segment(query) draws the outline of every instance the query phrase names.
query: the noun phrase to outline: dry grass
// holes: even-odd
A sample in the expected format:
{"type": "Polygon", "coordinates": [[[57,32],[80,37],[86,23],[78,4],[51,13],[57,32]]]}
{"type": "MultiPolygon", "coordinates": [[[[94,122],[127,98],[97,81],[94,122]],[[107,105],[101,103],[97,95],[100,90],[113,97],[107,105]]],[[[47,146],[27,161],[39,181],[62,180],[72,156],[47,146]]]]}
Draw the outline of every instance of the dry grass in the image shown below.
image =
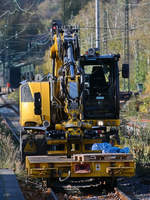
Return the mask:
{"type": "MultiPolygon", "coordinates": [[[[121,141],[122,144],[129,147],[134,155],[137,165],[145,165],[150,164],[150,125],[148,122],[150,115],[150,96],[146,95],[146,91],[144,94],[135,98],[133,96],[131,100],[126,105],[123,113],[122,114],[122,125],[120,133],[121,141]],[[145,123],[142,122],[142,118],[148,121],[145,123]]],[[[148,83],[147,86],[147,92],[150,91],[148,87],[148,83]]]]}
{"type": "Polygon", "coordinates": [[[0,168],[7,168],[15,170],[15,171],[17,174],[21,173],[23,168],[20,161],[19,156],[19,150],[17,146],[14,143],[10,135],[10,133],[6,126],[4,121],[1,118],[0,120],[0,168]]]}
{"type": "Polygon", "coordinates": [[[122,129],[121,134],[120,132],[121,143],[122,145],[127,146],[131,149],[131,151],[133,154],[135,158],[137,164],[143,165],[148,164],[150,163],[150,130],[148,128],[144,128],[136,129],[133,127],[132,131],[128,131],[127,129],[122,129]]]}
{"type": "Polygon", "coordinates": [[[9,95],[8,93],[8,99],[10,99],[14,101],[18,104],[19,102],[19,89],[14,90],[16,91],[10,93],[9,95]]]}
{"type": "Polygon", "coordinates": [[[146,82],[145,80],[144,85],[145,89],[144,94],[150,94],[150,80],[149,82],[150,78],[150,72],[148,72],[146,76],[146,82]]]}

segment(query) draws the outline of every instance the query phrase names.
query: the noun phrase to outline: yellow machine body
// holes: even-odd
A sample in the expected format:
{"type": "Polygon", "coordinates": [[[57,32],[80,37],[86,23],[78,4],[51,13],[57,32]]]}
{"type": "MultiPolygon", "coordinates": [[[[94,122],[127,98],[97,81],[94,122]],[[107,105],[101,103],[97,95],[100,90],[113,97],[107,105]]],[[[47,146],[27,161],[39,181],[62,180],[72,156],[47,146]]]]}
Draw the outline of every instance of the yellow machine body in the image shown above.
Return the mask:
{"type": "Polygon", "coordinates": [[[120,124],[119,115],[119,86],[118,55],[100,56],[96,50],[94,54],[90,55],[85,55],[79,58],[79,67],[75,62],[79,49],[77,44],[76,33],[73,33],[74,29],[70,31],[69,35],[65,36],[64,31],[59,28],[57,33],[55,26],[53,38],[53,44],[50,50],[50,57],[52,60],[52,74],[48,76],[47,81],[31,82],[27,82],[20,87],[20,124],[24,127],[25,132],[22,138],[28,134],[28,139],[22,142],[22,148],[26,156],[26,168],[29,176],[36,178],[65,178],[68,176],[74,178],[86,178],[91,177],[95,178],[106,177],[130,177],[135,175],[135,164],[131,154],[121,153],[112,154],[99,151],[92,151],[92,144],[107,142],[112,144],[112,146],[119,146],[118,137],[118,128],[120,124]],[[107,81],[109,84],[95,94],[90,96],[94,90],[97,91],[97,87],[93,86],[89,89],[90,85],[96,83],[96,74],[87,74],[83,73],[87,65],[94,65],[93,69],[97,69],[97,65],[104,69],[107,76],[107,81]],[[29,144],[32,139],[34,151],[32,152],[29,144]],[[91,117],[93,112],[100,116],[91,117]],[[93,99],[91,108],[88,103],[93,99]],[[111,107],[107,113],[103,112],[111,107]],[[48,126],[43,125],[47,121],[48,126]],[[46,147],[43,153],[40,151],[46,147]],[[39,105],[39,111],[36,109],[39,105]],[[34,149],[37,149],[37,155],[34,149]],[[95,110],[95,105],[97,106],[95,110]]]}
{"type": "Polygon", "coordinates": [[[20,122],[21,126],[25,127],[28,126],[41,126],[43,122],[43,121],[47,120],[50,124],[50,89],[49,82],[27,82],[26,84],[22,85],[21,84],[20,91],[20,97],[19,95],[20,101],[20,122]],[[42,100],[41,98],[42,104],[42,111],[41,116],[39,115],[35,115],[34,112],[34,93],[36,93],[39,92],[41,93],[42,100]]]}

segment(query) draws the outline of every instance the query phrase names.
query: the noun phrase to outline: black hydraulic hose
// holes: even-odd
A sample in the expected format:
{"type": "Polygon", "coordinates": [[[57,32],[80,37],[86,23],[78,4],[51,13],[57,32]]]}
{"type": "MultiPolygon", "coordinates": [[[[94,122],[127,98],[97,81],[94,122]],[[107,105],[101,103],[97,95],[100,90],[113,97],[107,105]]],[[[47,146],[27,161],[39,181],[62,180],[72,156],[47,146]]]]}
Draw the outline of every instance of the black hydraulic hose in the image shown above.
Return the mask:
{"type": "Polygon", "coordinates": [[[59,174],[59,181],[62,182],[63,182],[70,178],[71,172],[69,169],[68,174],[65,178],[62,179],[61,174],[59,174]]]}
{"type": "Polygon", "coordinates": [[[53,66],[52,73],[54,79],[55,76],[55,57],[53,57],[52,60],[52,68],[53,66]]]}

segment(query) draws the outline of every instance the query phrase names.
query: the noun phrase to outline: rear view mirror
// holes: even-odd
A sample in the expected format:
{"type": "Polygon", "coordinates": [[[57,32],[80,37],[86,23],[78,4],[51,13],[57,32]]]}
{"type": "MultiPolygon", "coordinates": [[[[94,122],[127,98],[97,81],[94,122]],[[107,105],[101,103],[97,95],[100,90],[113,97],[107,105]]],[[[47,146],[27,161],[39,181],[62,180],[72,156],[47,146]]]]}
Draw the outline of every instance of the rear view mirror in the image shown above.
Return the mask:
{"type": "Polygon", "coordinates": [[[125,78],[129,78],[129,64],[123,64],[122,67],[122,77],[125,78]]]}
{"type": "Polygon", "coordinates": [[[36,92],[38,93],[34,93],[34,114],[37,115],[41,115],[42,114],[41,107],[41,96],[40,92],[36,92]]]}

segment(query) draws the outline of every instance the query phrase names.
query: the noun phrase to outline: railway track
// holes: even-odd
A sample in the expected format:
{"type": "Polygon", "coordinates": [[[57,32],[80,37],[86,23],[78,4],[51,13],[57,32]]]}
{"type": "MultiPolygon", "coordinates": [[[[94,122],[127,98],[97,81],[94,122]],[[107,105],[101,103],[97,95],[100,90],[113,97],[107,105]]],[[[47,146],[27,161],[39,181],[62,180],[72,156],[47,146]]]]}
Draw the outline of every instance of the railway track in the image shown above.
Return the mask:
{"type": "MultiPolygon", "coordinates": [[[[98,197],[94,196],[90,197],[91,196],[87,197],[79,197],[79,200],[84,199],[91,200],[95,199],[93,200],[131,200],[131,198],[130,198],[119,189],[117,188],[115,188],[115,191],[106,195],[96,196],[98,197]]],[[[73,197],[70,199],[74,200],[77,198],[73,197]]]]}
{"type": "MultiPolygon", "coordinates": [[[[98,183],[94,185],[89,185],[83,186],[81,183],[81,185],[77,187],[70,185],[69,185],[62,189],[64,189],[63,195],[64,193],[64,198],[74,200],[78,199],[79,200],[86,199],[91,200],[95,199],[96,200],[106,200],[104,199],[113,200],[131,200],[131,198],[129,197],[122,191],[117,187],[113,188],[110,189],[109,186],[111,187],[112,186],[108,185],[99,184],[98,183]]],[[[62,197],[61,190],[60,191],[55,188],[57,187],[53,187],[53,191],[55,191],[57,197],[58,196],[61,194],[62,197]]]]}
{"type": "Polygon", "coordinates": [[[129,197],[123,192],[119,189],[117,188],[115,188],[115,194],[118,195],[116,196],[120,198],[120,200],[131,200],[131,198],[129,197]]]}
{"type": "Polygon", "coordinates": [[[19,144],[20,140],[20,134],[21,126],[19,124],[19,112],[16,105],[14,105],[11,101],[7,101],[6,98],[5,99],[3,95],[0,95],[0,114],[3,119],[4,119],[6,124],[8,128],[11,132],[14,140],[19,144]]]}
{"type": "Polygon", "coordinates": [[[109,193],[105,195],[90,195],[82,196],[78,196],[66,195],[68,194],[63,195],[59,193],[56,193],[55,197],[56,195],[56,197],[62,195],[60,196],[64,196],[64,199],[75,200],[84,200],[82,199],[87,200],[85,199],[90,200],[133,200],[129,197],[123,192],[120,189],[116,188],[115,187],[114,192],[109,193]]]}
{"type": "Polygon", "coordinates": [[[19,115],[19,111],[16,105],[11,102],[13,101],[10,101],[6,100],[6,97],[3,97],[6,95],[2,93],[1,95],[0,93],[0,101],[1,103],[0,108],[7,107],[14,111],[15,113],[19,115]]]}
{"type": "Polygon", "coordinates": [[[41,199],[39,200],[46,200],[44,199],[51,200],[49,199],[58,200],[130,200],[135,199],[129,197],[122,191],[118,188],[114,188],[114,190],[110,192],[106,191],[102,193],[100,186],[94,189],[91,185],[91,187],[84,191],[84,193],[77,193],[75,192],[76,188],[73,188],[70,184],[68,187],[67,192],[66,190],[64,191],[61,190],[62,188],[58,191],[58,187],[57,190],[55,187],[51,188],[44,188],[44,181],[43,184],[35,182],[32,180],[31,180],[26,183],[28,183],[27,185],[23,186],[23,184],[21,187],[24,192],[26,200],[31,200],[29,199],[35,200],[39,198],[41,199]]]}

